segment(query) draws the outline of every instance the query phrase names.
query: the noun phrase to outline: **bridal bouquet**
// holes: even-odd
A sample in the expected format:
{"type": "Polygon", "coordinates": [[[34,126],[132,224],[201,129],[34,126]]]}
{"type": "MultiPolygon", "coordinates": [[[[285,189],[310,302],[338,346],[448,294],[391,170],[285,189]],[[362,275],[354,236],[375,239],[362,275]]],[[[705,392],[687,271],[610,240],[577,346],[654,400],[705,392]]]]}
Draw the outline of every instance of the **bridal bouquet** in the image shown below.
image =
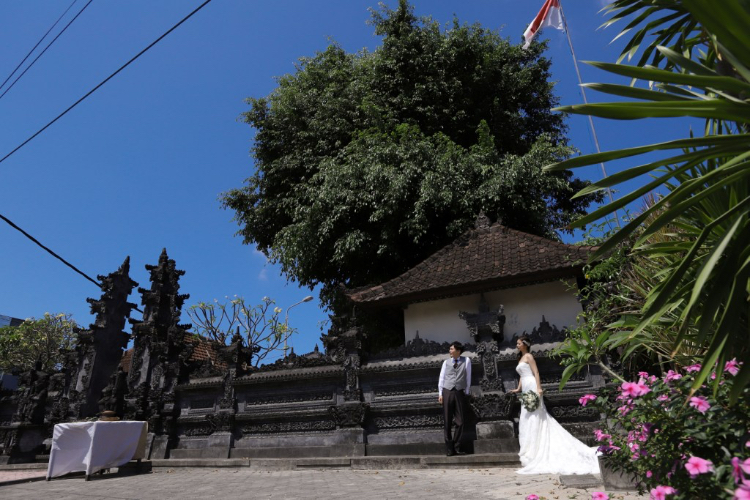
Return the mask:
{"type": "Polygon", "coordinates": [[[519,398],[523,406],[527,411],[532,412],[538,408],[540,404],[540,398],[538,394],[534,391],[528,391],[520,394],[519,398]]]}

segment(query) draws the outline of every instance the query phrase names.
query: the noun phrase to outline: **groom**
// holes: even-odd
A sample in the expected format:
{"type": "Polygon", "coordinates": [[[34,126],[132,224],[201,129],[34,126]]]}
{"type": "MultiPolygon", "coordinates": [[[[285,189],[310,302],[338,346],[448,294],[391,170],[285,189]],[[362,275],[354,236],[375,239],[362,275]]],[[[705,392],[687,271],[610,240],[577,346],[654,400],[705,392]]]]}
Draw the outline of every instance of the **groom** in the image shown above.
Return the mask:
{"type": "Polygon", "coordinates": [[[464,454],[460,449],[465,419],[468,410],[466,396],[470,394],[471,378],[471,362],[467,357],[461,356],[463,352],[463,345],[456,341],[450,345],[449,352],[450,358],[444,361],[441,370],[438,384],[439,396],[439,403],[443,404],[444,418],[444,437],[446,446],[447,456],[459,455],[464,454]],[[457,425],[455,434],[451,436],[452,426],[454,417],[457,425]]]}

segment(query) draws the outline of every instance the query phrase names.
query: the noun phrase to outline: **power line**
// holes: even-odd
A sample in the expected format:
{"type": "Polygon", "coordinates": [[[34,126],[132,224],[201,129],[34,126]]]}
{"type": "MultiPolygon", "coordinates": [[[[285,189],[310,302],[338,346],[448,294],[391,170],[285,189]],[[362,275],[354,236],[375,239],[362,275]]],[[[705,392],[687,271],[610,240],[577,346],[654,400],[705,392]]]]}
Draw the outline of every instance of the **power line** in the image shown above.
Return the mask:
{"type": "MultiPolygon", "coordinates": [[[[44,245],[35,238],[14,223],[6,217],[0,214],[0,218],[12,227],[20,232],[29,239],[70,268],[89,281],[95,284],[98,288],[102,289],[102,285],[98,282],[83,272],[60,256],[49,248],[44,245]]],[[[134,310],[138,312],[143,313],[138,307],[133,307],[134,310]]]]}
{"type": "Polygon", "coordinates": [[[63,262],[67,266],[100,288],[101,288],[101,284],[83,272],[50,249],[44,245],[35,238],[0,213],[0,218],[12,227],[20,232],[54,257],[63,262]]]}
{"type": "Polygon", "coordinates": [[[36,49],[59,22],[67,13],[78,0],[74,0],[63,13],[47,31],[34,46],[17,66],[8,76],[2,84],[0,84],[0,89],[4,86],[36,49]]]}
{"type": "Polygon", "coordinates": [[[213,0],[206,0],[198,7],[144,49],[104,80],[95,87],[72,105],[43,127],[1,159],[0,164],[8,158],[36,137],[79,104],[133,62],[186,21],[205,6],[213,0]]]}
{"type": "Polygon", "coordinates": [[[80,15],[89,5],[93,0],[89,0],[87,4],[86,4],[48,45],[44,49],[24,70],[13,82],[0,96],[0,99],[6,95],[13,87],[26,73],[35,63],[51,46],[67,29],[80,15]]]}

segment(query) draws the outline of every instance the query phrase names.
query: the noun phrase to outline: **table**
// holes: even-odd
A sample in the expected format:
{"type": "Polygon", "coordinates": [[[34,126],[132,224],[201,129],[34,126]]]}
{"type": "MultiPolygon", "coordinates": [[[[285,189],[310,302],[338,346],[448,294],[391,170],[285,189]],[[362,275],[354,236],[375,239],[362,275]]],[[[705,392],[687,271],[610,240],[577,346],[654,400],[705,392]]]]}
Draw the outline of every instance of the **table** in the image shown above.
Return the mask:
{"type": "Polygon", "coordinates": [[[82,471],[86,473],[86,481],[94,473],[107,468],[118,467],[134,459],[140,460],[145,457],[147,429],[147,423],[138,421],[97,421],[55,424],[46,480],[68,473],[82,471]]]}

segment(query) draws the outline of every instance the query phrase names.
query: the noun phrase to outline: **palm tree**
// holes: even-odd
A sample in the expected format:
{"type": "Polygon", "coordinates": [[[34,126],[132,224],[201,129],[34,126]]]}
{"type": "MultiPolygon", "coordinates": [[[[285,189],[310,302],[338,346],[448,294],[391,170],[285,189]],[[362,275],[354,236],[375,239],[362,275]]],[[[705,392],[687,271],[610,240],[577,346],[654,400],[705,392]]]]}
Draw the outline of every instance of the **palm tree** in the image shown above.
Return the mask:
{"type": "Polygon", "coordinates": [[[743,362],[731,395],[734,401],[750,380],[750,334],[748,318],[750,291],[750,129],[750,2],[702,0],[615,0],[609,7],[612,22],[631,19],[619,36],[638,27],[619,59],[634,57],[646,36],[655,36],[636,65],[590,63],[600,69],[633,79],[631,85],[589,84],[588,88],[633,100],[561,107],[559,111],[623,120],[672,117],[692,117],[706,119],[705,135],[667,142],[573,158],[547,167],[552,172],[624,158],[635,158],[654,151],[669,151],[667,158],[638,165],[584,188],[576,197],[605,189],[647,173],[653,178],[642,187],[578,220],[579,227],[605,216],[658,188],[667,193],[605,241],[594,258],[605,254],[636,233],[633,252],[663,261],[654,286],[648,291],[636,325],[616,340],[620,346],[636,340],[649,325],[671,325],[673,354],[686,342],[705,347],[700,371],[694,389],[700,386],[715,368],[735,356],[743,362]],[[650,236],[666,227],[673,228],[666,241],[652,242],[650,236]],[[636,87],[637,81],[650,81],[649,88],[636,87]]]}

